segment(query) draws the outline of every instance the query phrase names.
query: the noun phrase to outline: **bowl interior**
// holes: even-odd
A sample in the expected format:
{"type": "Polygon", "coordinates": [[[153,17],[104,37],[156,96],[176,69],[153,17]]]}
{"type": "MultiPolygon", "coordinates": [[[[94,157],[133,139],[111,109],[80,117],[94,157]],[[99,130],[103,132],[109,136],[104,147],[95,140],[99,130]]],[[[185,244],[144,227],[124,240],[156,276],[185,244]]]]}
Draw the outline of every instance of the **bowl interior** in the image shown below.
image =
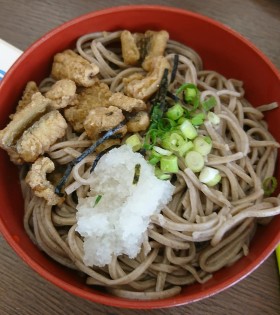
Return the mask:
{"type": "MultiPolygon", "coordinates": [[[[7,74],[0,86],[0,128],[2,129],[8,121],[8,116],[14,109],[27,81],[32,80],[39,82],[49,74],[53,55],[58,52],[70,47],[74,47],[76,39],[80,36],[91,32],[107,30],[129,29],[133,31],[142,31],[148,29],[165,29],[169,32],[172,39],[182,42],[196,50],[202,58],[205,69],[215,70],[226,76],[244,81],[246,96],[251,103],[256,106],[274,101],[280,102],[280,76],[270,62],[254,46],[237,34],[226,27],[205,17],[190,12],[172,8],[155,6],[128,6],[94,12],[71,21],[57,28],[44,36],[34,44],[24,53],[7,74]]],[[[33,268],[47,279],[70,292],[87,299],[108,305],[131,308],[154,308],[174,306],[198,300],[216,293],[228,287],[244,277],[258,266],[273,250],[280,239],[280,216],[274,218],[268,226],[260,227],[251,245],[250,254],[239,261],[232,266],[218,271],[210,281],[202,285],[196,284],[184,288],[181,294],[176,297],[157,301],[132,301],[111,296],[86,286],[80,277],[51,260],[34,246],[24,231],[22,222],[23,212],[23,202],[18,177],[18,170],[9,160],[5,152],[1,150],[0,155],[0,227],[4,236],[17,253],[33,268]]],[[[280,115],[280,110],[278,109],[266,115],[270,130],[277,140],[280,141],[279,123],[280,115]]],[[[276,176],[280,183],[280,171],[278,167],[276,176]]]]}

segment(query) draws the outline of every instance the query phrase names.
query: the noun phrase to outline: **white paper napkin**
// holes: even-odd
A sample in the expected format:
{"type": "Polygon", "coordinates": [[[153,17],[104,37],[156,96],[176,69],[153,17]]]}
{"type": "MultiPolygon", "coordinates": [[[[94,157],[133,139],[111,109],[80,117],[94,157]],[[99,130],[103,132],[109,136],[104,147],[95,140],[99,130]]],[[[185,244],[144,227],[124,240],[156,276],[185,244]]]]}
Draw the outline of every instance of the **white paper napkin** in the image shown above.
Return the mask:
{"type": "Polygon", "coordinates": [[[0,81],[1,81],[5,74],[12,65],[16,60],[22,53],[22,51],[12,45],[1,39],[0,40],[0,81]]]}

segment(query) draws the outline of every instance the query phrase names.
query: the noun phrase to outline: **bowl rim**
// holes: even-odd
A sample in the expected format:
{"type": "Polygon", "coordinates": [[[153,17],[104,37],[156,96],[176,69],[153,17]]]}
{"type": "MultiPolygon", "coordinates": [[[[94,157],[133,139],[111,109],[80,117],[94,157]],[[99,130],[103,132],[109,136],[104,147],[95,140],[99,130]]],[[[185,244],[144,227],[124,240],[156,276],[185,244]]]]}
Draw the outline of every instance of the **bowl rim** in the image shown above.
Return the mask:
{"type": "MultiPolygon", "coordinates": [[[[145,301],[131,300],[115,297],[104,295],[98,295],[94,292],[85,291],[56,277],[43,267],[32,259],[20,246],[10,233],[1,217],[0,218],[0,230],[5,239],[17,254],[35,271],[48,281],[64,290],[82,298],[101,304],[105,305],[131,309],[148,309],[165,308],[183,305],[198,301],[221,292],[240,281],[255,270],[274,250],[280,241],[280,230],[272,242],[266,248],[261,255],[249,263],[243,271],[216,285],[215,288],[206,288],[202,297],[201,292],[195,293],[188,296],[177,296],[161,300],[151,300],[145,301]]],[[[228,26],[205,15],[177,7],[161,5],[122,5],[90,12],[71,19],[53,28],[38,39],[26,49],[9,70],[4,77],[0,85],[0,92],[5,86],[13,72],[17,70],[18,65],[28,58],[28,55],[49,38],[73,25],[78,24],[85,20],[100,16],[110,15],[118,12],[143,11],[151,10],[154,11],[171,12],[190,16],[213,25],[225,31],[240,41],[251,49],[264,61],[280,82],[280,73],[276,67],[265,54],[261,51],[251,42],[242,35],[228,26]]]]}

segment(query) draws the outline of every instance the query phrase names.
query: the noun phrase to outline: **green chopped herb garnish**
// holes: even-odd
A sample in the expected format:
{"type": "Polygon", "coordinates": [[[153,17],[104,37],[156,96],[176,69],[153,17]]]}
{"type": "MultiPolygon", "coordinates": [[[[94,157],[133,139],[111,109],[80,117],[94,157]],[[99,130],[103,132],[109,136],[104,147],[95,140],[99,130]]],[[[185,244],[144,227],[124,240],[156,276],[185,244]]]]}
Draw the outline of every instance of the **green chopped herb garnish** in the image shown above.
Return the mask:
{"type": "MultiPolygon", "coordinates": [[[[174,94],[166,90],[166,78],[163,78],[160,87],[161,92],[158,93],[157,101],[153,103],[151,114],[150,126],[146,134],[143,147],[147,151],[147,158],[150,164],[155,166],[156,176],[161,179],[171,178],[172,174],[178,172],[179,168],[178,163],[178,158],[184,158],[187,166],[195,172],[200,172],[204,165],[204,160],[210,152],[212,148],[212,141],[210,137],[206,136],[200,136],[199,128],[208,116],[208,111],[217,104],[215,97],[211,96],[201,103],[200,98],[201,93],[196,85],[192,83],[186,83],[181,85],[174,94]],[[164,95],[167,100],[162,100],[164,95]]],[[[217,182],[218,176],[215,180],[217,182]]]]}
{"type": "Polygon", "coordinates": [[[168,118],[174,121],[179,119],[179,118],[183,116],[184,112],[184,110],[182,106],[178,103],[174,103],[176,104],[172,106],[172,107],[167,110],[166,115],[168,118]]]}
{"type": "Polygon", "coordinates": [[[169,155],[171,156],[162,156],[160,160],[160,168],[162,172],[169,173],[177,173],[179,170],[178,164],[178,160],[177,156],[173,155],[169,155]]]}
{"type": "Polygon", "coordinates": [[[97,195],[96,199],[94,203],[93,208],[99,203],[102,197],[102,195],[97,195]]]}
{"type": "Polygon", "coordinates": [[[191,122],[194,126],[198,126],[203,124],[206,117],[206,115],[202,112],[195,115],[195,116],[191,118],[191,122]]]}
{"type": "Polygon", "coordinates": [[[211,109],[216,106],[217,102],[214,96],[210,96],[209,98],[201,103],[202,107],[205,111],[209,111],[211,109]]]}
{"type": "Polygon", "coordinates": [[[183,100],[189,104],[192,105],[192,110],[196,110],[199,106],[199,102],[200,92],[195,84],[190,83],[186,83],[182,85],[177,89],[176,94],[177,95],[181,93],[183,93],[183,100]]]}
{"type": "Polygon", "coordinates": [[[150,125],[145,138],[143,148],[147,150],[151,149],[156,142],[157,138],[164,134],[161,129],[169,128],[170,123],[166,121],[162,122],[161,121],[163,117],[165,111],[166,103],[166,98],[168,86],[168,69],[165,69],[156,98],[153,102],[153,105],[151,111],[150,125]],[[168,127],[165,126],[168,124],[168,127]]]}

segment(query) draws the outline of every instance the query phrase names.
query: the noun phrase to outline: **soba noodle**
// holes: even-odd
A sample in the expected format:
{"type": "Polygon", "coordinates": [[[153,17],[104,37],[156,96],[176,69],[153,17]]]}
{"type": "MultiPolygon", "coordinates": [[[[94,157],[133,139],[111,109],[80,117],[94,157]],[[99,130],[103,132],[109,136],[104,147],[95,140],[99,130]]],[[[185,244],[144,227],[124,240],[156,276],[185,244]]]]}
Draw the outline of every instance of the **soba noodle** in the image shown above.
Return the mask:
{"type": "MultiPolygon", "coordinates": [[[[222,176],[221,182],[213,188],[202,184],[192,170],[187,168],[183,159],[178,160],[180,169],[172,181],[176,188],[171,202],[158,214],[152,216],[140,254],[133,260],[125,256],[113,257],[112,263],[103,267],[87,267],[83,261],[83,238],[75,231],[77,198],[86,196],[89,189],[88,181],[89,171],[96,156],[94,153],[74,166],[65,191],[69,193],[61,206],[48,206],[44,199],[36,197],[22,179],[22,187],[25,200],[24,226],[31,239],[49,256],[64,266],[84,273],[88,285],[105,287],[108,292],[121,297],[133,299],[161,299],[178,294],[183,286],[197,282],[203,283],[210,279],[213,273],[222,268],[231,265],[243,256],[248,254],[250,242],[255,232],[257,224],[263,218],[269,218],[280,213],[280,199],[276,197],[265,197],[262,185],[264,179],[273,176],[279,145],[269,132],[263,118],[263,112],[278,107],[275,103],[254,108],[244,97],[244,90],[240,81],[226,78],[215,71],[203,70],[201,58],[191,48],[169,39],[165,55],[172,67],[175,55],[179,55],[179,62],[175,80],[168,87],[172,93],[185,82],[196,84],[201,92],[201,101],[210,96],[214,97],[217,103],[213,110],[220,118],[219,128],[214,128],[212,124],[206,121],[199,130],[200,134],[210,136],[213,142],[213,148],[206,164],[219,170],[222,176]]],[[[121,31],[109,33],[105,32],[88,34],[78,39],[76,51],[87,60],[98,65],[100,69],[100,80],[108,84],[112,92],[123,91],[122,79],[134,73],[144,73],[141,67],[130,67],[123,62],[119,43],[121,31]]],[[[85,134],[77,135],[70,128],[63,140],[53,145],[47,154],[57,164],[66,165],[93,143],[85,134]]],[[[48,78],[40,84],[40,90],[45,93],[54,83],[53,79],[48,78]]]]}

